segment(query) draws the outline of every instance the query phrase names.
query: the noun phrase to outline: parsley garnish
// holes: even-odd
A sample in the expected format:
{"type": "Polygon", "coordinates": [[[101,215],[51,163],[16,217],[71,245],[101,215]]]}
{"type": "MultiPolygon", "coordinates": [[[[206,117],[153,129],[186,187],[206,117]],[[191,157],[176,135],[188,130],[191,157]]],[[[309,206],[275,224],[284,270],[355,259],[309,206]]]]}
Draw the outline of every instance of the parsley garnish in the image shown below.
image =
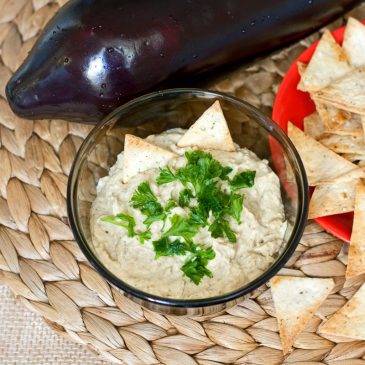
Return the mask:
{"type": "Polygon", "coordinates": [[[160,220],[164,222],[165,221],[167,216],[163,212],[163,214],[147,217],[143,222],[148,228],[152,225],[151,224],[157,221],[161,221],[160,220]]]}
{"type": "Polygon", "coordinates": [[[113,216],[109,216],[101,218],[101,221],[110,223],[126,228],[128,232],[128,236],[131,237],[135,236],[134,228],[136,224],[135,219],[131,216],[124,214],[120,213],[113,216]]]}
{"type": "Polygon", "coordinates": [[[168,212],[173,208],[177,206],[177,204],[175,200],[173,199],[169,199],[169,200],[166,205],[165,207],[165,211],[168,212]]]}
{"type": "Polygon", "coordinates": [[[143,214],[147,216],[146,220],[144,222],[148,227],[154,222],[158,220],[165,220],[166,216],[161,205],[158,201],[156,197],[153,193],[148,182],[146,181],[138,186],[131,199],[132,208],[136,208],[140,209],[143,214]]]}
{"type": "Polygon", "coordinates": [[[206,211],[204,211],[203,207],[200,205],[199,205],[195,207],[191,207],[190,212],[191,210],[190,215],[189,217],[191,222],[198,225],[203,226],[207,225],[207,220],[208,216],[206,211]]]}
{"type": "Polygon", "coordinates": [[[157,178],[156,180],[158,185],[160,185],[174,181],[176,178],[172,171],[171,171],[169,167],[165,167],[167,168],[160,168],[160,174],[157,178]]]}
{"type": "Polygon", "coordinates": [[[191,219],[180,216],[176,214],[172,216],[171,221],[171,226],[167,231],[163,233],[162,237],[177,236],[183,237],[184,239],[188,241],[198,232],[199,226],[200,225],[195,224],[191,219]]]}
{"type": "MultiPolygon", "coordinates": [[[[207,267],[209,261],[215,258],[215,252],[212,247],[207,248],[192,241],[193,237],[197,234],[201,227],[209,226],[209,230],[213,238],[226,237],[232,243],[236,242],[237,238],[229,223],[228,215],[240,223],[244,196],[235,192],[237,189],[253,187],[256,172],[251,170],[238,173],[231,179],[229,175],[232,171],[232,167],[225,167],[208,152],[200,151],[189,151],[185,153],[187,164],[174,172],[168,167],[160,169],[160,173],[156,180],[158,186],[179,180],[184,187],[179,193],[178,203],[171,197],[163,208],[151,189],[149,182],[145,181],[138,186],[130,201],[132,207],[140,210],[146,217],[143,223],[149,228],[152,223],[158,221],[163,220],[162,233],[159,239],[152,242],[156,259],[165,256],[182,256],[189,254],[180,271],[198,286],[204,276],[212,277],[212,273],[207,267]],[[186,217],[175,214],[170,218],[170,228],[163,232],[168,216],[171,216],[171,209],[178,205],[190,211],[186,217]],[[227,191],[218,184],[225,180],[231,191],[227,191]],[[191,201],[194,197],[193,205],[191,201]]],[[[140,233],[134,232],[135,222],[133,217],[121,213],[116,215],[103,218],[101,220],[126,228],[130,237],[137,236],[142,244],[146,240],[150,240],[152,236],[150,230],[140,233]]]]}
{"type": "Polygon", "coordinates": [[[235,243],[237,239],[235,234],[231,228],[230,229],[229,223],[226,219],[220,218],[218,218],[210,225],[209,230],[214,238],[222,237],[226,236],[231,243],[235,243]]]}
{"type": "Polygon", "coordinates": [[[181,190],[179,194],[179,203],[180,207],[185,207],[189,205],[190,200],[193,196],[193,194],[191,190],[187,188],[181,190]]]}
{"type": "Polygon", "coordinates": [[[128,236],[131,237],[138,236],[139,239],[141,243],[144,243],[144,241],[151,238],[151,234],[150,230],[144,231],[146,232],[136,233],[134,229],[136,224],[135,221],[134,217],[124,214],[120,213],[116,215],[100,218],[101,221],[109,223],[120,226],[126,228],[128,232],[128,236]]]}
{"type": "Polygon", "coordinates": [[[142,244],[147,240],[151,239],[151,232],[152,231],[148,230],[147,231],[140,233],[137,234],[139,239],[142,244]]]}
{"type": "Polygon", "coordinates": [[[229,181],[229,184],[232,190],[235,190],[243,188],[249,188],[253,186],[256,173],[256,171],[255,171],[247,170],[249,171],[244,171],[235,175],[231,181],[229,181]]]}
{"type": "Polygon", "coordinates": [[[199,284],[204,276],[212,277],[212,273],[207,267],[209,261],[215,258],[215,252],[212,247],[205,249],[200,246],[196,246],[195,252],[190,255],[187,259],[184,264],[181,268],[182,272],[192,281],[197,285],[199,284]]]}
{"type": "Polygon", "coordinates": [[[154,256],[157,258],[164,256],[185,255],[189,248],[189,245],[185,242],[178,240],[177,239],[171,242],[169,242],[169,238],[165,237],[153,242],[154,250],[156,255],[154,256]]]}
{"type": "Polygon", "coordinates": [[[233,193],[232,192],[230,196],[229,203],[228,214],[232,216],[237,222],[239,224],[241,223],[240,218],[243,208],[243,196],[238,194],[233,193]]]}

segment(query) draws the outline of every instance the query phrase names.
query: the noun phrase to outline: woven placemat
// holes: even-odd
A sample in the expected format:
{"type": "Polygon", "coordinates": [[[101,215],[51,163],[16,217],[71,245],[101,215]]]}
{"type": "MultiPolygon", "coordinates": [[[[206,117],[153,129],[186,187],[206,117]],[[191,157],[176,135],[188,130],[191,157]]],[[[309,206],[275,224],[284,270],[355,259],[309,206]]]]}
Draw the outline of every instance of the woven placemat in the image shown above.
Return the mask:
{"type": "Polygon", "coordinates": [[[3,365],[101,365],[111,365],[111,362],[102,362],[86,348],[79,344],[71,342],[58,335],[50,328],[44,324],[42,317],[31,311],[30,311],[15,299],[9,288],[0,282],[0,364],[3,365]]]}
{"type": "MultiPolygon", "coordinates": [[[[142,308],[113,288],[90,267],[75,242],[67,223],[65,199],[67,178],[76,150],[92,127],[58,120],[29,121],[18,118],[12,114],[5,100],[4,89],[5,83],[24,58],[40,30],[64,1],[52,2],[45,0],[0,0],[0,45],[1,49],[0,78],[0,276],[24,305],[43,316],[48,325],[59,334],[88,347],[106,360],[119,364],[194,364],[211,365],[232,363],[237,364],[269,364],[294,363],[304,365],[326,364],[335,365],[365,365],[365,341],[352,341],[348,339],[324,337],[317,332],[320,323],[343,306],[364,281],[365,275],[345,282],[346,246],[310,220],[297,250],[280,274],[320,277],[333,277],[336,283],[334,290],[295,342],[294,351],[283,358],[270,289],[264,285],[242,303],[224,312],[204,317],[184,317],[164,316],[142,308]]],[[[269,114],[281,78],[291,63],[318,35],[314,35],[281,52],[238,69],[213,87],[242,98],[269,114]]],[[[351,13],[358,18],[365,19],[365,7],[361,6],[351,13]]],[[[331,26],[336,27],[342,24],[342,19],[331,26]]]]}

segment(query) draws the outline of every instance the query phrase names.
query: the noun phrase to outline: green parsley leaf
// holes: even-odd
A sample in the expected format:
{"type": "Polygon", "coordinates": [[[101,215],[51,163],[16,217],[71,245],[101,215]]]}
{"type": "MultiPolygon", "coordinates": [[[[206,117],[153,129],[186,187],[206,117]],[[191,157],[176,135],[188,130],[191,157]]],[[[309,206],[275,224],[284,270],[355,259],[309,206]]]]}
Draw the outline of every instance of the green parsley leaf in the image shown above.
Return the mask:
{"type": "Polygon", "coordinates": [[[146,232],[136,233],[134,230],[136,224],[135,221],[134,217],[120,213],[116,215],[100,218],[101,221],[113,224],[119,226],[120,226],[128,230],[128,236],[131,237],[138,236],[139,239],[141,243],[144,243],[144,241],[151,238],[151,234],[150,230],[144,231],[146,232]]]}
{"type": "Polygon", "coordinates": [[[199,203],[207,213],[208,216],[211,210],[215,218],[219,218],[225,214],[225,210],[229,203],[229,195],[224,192],[215,186],[208,185],[205,189],[203,194],[197,199],[199,203]]]}
{"type": "Polygon", "coordinates": [[[162,237],[177,236],[183,237],[184,238],[188,241],[198,232],[199,226],[193,222],[188,218],[185,218],[181,216],[177,215],[173,215],[171,219],[171,226],[167,231],[163,233],[162,237]]]}
{"type": "Polygon", "coordinates": [[[126,228],[128,231],[128,235],[129,237],[133,237],[135,235],[134,228],[136,224],[135,221],[134,217],[120,213],[114,216],[109,216],[101,218],[100,219],[101,221],[106,222],[126,228]]]}
{"type": "Polygon", "coordinates": [[[215,258],[215,252],[212,247],[205,249],[198,245],[198,249],[186,260],[184,264],[181,268],[182,272],[195,284],[198,285],[201,281],[204,276],[213,277],[212,272],[206,267],[209,261],[215,258]]]}
{"type": "Polygon", "coordinates": [[[145,181],[138,186],[131,199],[132,207],[140,209],[142,213],[148,217],[160,216],[163,212],[163,209],[161,205],[158,201],[156,197],[151,190],[149,183],[145,181]]]}
{"type": "Polygon", "coordinates": [[[151,232],[152,231],[148,230],[147,231],[140,233],[137,234],[139,239],[142,244],[147,240],[151,239],[151,232]]]}
{"type": "Polygon", "coordinates": [[[169,167],[165,167],[167,168],[160,168],[160,174],[157,178],[156,180],[158,185],[160,185],[168,183],[176,180],[176,178],[172,171],[171,171],[169,167]]]}
{"type": "Polygon", "coordinates": [[[228,176],[229,173],[232,172],[233,169],[230,167],[223,167],[222,173],[220,174],[220,178],[223,180],[227,180],[229,179],[228,176]]]}
{"type": "Polygon", "coordinates": [[[208,213],[203,209],[202,205],[198,205],[198,206],[190,208],[190,214],[189,218],[192,223],[200,226],[204,226],[208,224],[207,223],[208,213]]]}
{"type": "Polygon", "coordinates": [[[230,228],[229,223],[226,219],[217,219],[210,225],[209,230],[211,233],[212,237],[216,238],[220,237],[224,237],[226,236],[231,243],[235,243],[237,240],[236,236],[232,229],[230,228]]]}
{"type": "Polygon", "coordinates": [[[198,150],[194,150],[196,151],[189,151],[185,152],[185,156],[190,164],[197,164],[199,161],[199,159],[212,159],[212,155],[209,153],[204,151],[198,150]]]}
{"type": "Polygon", "coordinates": [[[175,200],[173,199],[169,199],[169,200],[166,205],[165,207],[165,211],[168,212],[173,208],[177,206],[177,204],[175,200]]]}
{"type": "Polygon", "coordinates": [[[179,203],[180,207],[185,207],[189,205],[190,200],[193,196],[193,194],[191,190],[187,188],[181,190],[179,194],[179,203]]]}
{"type": "Polygon", "coordinates": [[[187,151],[185,155],[188,161],[185,167],[178,169],[176,173],[177,178],[181,181],[184,186],[187,186],[189,182],[194,188],[196,197],[198,197],[204,194],[204,188],[208,185],[212,184],[216,184],[217,181],[214,181],[222,174],[226,174],[228,170],[224,169],[220,162],[214,159],[211,154],[203,151],[187,151]]]}
{"type": "Polygon", "coordinates": [[[169,238],[165,237],[153,242],[152,243],[154,247],[155,253],[155,257],[156,259],[162,256],[164,256],[185,255],[188,249],[189,248],[187,243],[177,240],[177,239],[171,242],[169,242],[169,238]]]}
{"type": "Polygon", "coordinates": [[[157,221],[165,221],[167,216],[164,212],[163,214],[147,217],[143,222],[147,227],[148,229],[151,225],[151,224],[157,221]]]}
{"type": "Polygon", "coordinates": [[[231,193],[229,201],[229,207],[228,214],[232,216],[237,222],[239,224],[241,223],[240,218],[243,208],[243,195],[235,194],[236,193],[231,193]]]}
{"type": "Polygon", "coordinates": [[[235,190],[243,188],[249,188],[253,186],[256,173],[256,171],[255,171],[247,170],[249,171],[244,171],[235,175],[231,181],[230,180],[229,184],[232,190],[235,190]]]}

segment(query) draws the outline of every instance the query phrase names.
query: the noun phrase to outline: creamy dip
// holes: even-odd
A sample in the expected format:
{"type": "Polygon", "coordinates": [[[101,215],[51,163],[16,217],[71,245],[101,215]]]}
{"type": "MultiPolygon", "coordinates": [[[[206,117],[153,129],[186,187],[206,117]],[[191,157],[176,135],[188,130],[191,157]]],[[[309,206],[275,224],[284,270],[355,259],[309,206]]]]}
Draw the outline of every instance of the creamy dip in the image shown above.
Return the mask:
{"type": "MultiPolygon", "coordinates": [[[[152,237],[142,244],[137,237],[129,237],[126,229],[100,220],[100,218],[122,212],[134,217],[136,222],[136,230],[143,231],[147,227],[142,223],[146,217],[137,209],[131,207],[130,201],[133,194],[142,182],[148,181],[152,191],[164,207],[171,198],[178,200],[179,192],[184,188],[180,181],[174,181],[160,186],[156,184],[156,178],[160,173],[159,169],[150,169],[130,179],[127,183],[123,183],[123,152],[119,154],[117,161],[110,170],[109,175],[99,180],[97,187],[97,196],[92,206],[91,218],[92,240],[94,251],[105,266],[118,277],[131,286],[152,294],[177,299],[190,299],[205,298],[224,294],[236,289],[253,280],[266,271],[284,247],[283,239],[286,228],[286,224],[280,190],[279,179],[269,166],[267,160],[261,160],[250,150],[237,146],[236,152],[208,151],[224,166],[228,166],[233,169],[229,176],[233,176],[237,173],[248,170],[256,170],[254,187],[240,190],[244,195],[244,203],[241,215],[241,224],[231,217],[226,218],[237,237],[237,243],[231,243],[225,238],[213,238],[206,227],[201,228],[194,238],[196,242],[213,248],[216,254],[215,258],[209,262],[207,267],[213,274],[212,278],[205,276],[198,286],[188,279],[180,269],[187,256],[160,257],[156,260],[152,241],[161,238],[162,221],[156,221],[150,226],[152,237]]],[[[177,147],[177,143],[185,131],[181,129],[171,129],[159,135],[151,135],[145,140],[174,152],[180,156],[169,162],[168,166],[173,170],[185,166],[186,160],[184,153],[189,149],[177,147]]],[[[188,208],[176,207],[171,209],[172,214],[187,215],[188,208]]],[[[164,229],[168,229],[171,224],[167,218],[164,229]]],[[[227,184],[222,189],[230,189],[227,184]]]]}

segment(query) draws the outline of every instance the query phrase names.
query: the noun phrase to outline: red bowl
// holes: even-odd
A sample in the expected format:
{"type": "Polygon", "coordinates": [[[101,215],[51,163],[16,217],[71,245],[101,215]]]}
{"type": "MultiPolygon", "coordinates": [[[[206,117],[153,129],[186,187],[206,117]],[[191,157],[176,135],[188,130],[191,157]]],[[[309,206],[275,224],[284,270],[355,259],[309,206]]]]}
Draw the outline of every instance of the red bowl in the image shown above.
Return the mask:
{"type": "MultiPolygon", "coordinates": [[[[300,76],[298,72],[297,62],[300,61],[305,63],[309,62],[316,48],[318,41],[317,41],[301,54],[291,66],[283,79],[278,91],[274,104],[272,118],[275,122],[279,124],[284,131],[287,132],[287,125],[289,120],[298,127],[303,129],[303,119],[307,116],[315,111],[315,106],[308,93],[304,93],[297,89],[297,85],[300,80],[300,76]]],[[[315,221],[327,231],[342,240],[348,243],[350,242],[353,220],[353,213],[347,213],[343,214],[333,215],[315,219],[315,221]]],[[[344,34],[345,26],[331,32],[338,43],[342,43],[344,34]]]]}

